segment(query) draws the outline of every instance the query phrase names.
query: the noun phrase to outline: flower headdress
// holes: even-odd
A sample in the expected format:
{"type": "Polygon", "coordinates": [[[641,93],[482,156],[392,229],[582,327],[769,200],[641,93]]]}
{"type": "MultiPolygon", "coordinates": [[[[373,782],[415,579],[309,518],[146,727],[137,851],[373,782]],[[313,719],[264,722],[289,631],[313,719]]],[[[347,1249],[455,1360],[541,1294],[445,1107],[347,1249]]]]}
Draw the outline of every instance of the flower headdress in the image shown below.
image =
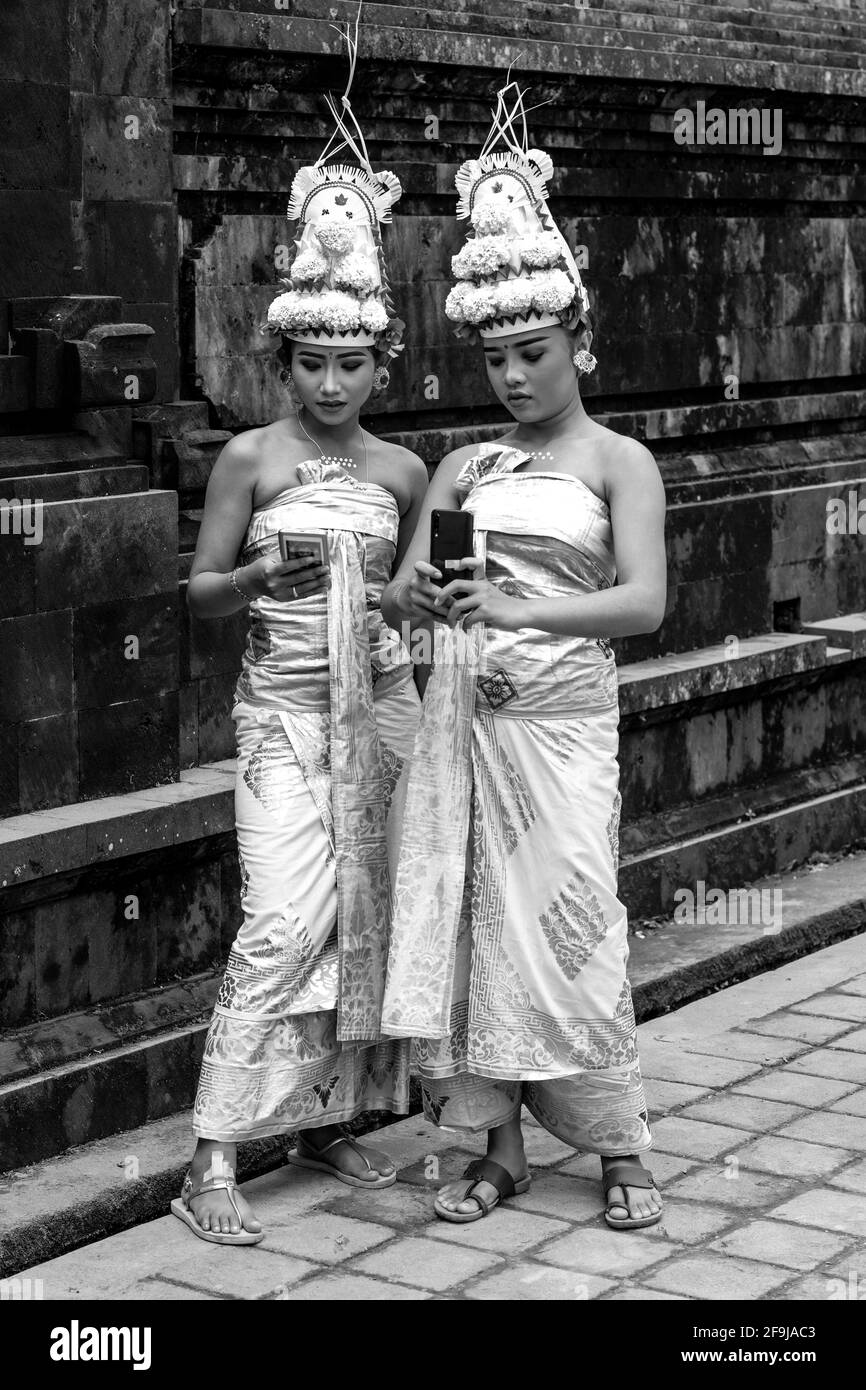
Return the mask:
{"type": "Polygon", "coordinates": [[[456,336],[488,339],[502,337],[529,329],[558,325],[573,327],[587,320],[589,300],[573,255],[546,206],[547,186],[554,164],[545,152],[529,147],[523,94],[514,82],[509,82],[498,92],[491,130],[478,157],[464,162],[454,180],[458,191],[457,218],[470,218],[473,231],[460,252],[452,258],[452,271],[458,282],[446,297],[445,314],[459,325],[456,336]],[[501,139],[506,148],[494,149],[501,139]],[[516,127],[518,120],[523,128],[519,136],[516,127]]]}
{"type": "Polygon", "coordinates": [[[331,347],[371,347],[392,358],[402,349],[403,322],[395,316],[383,253],[380,225],[391,220],[390,210],[402,194],[400,182],[392,172],[373,172],[362,131],[348,101],[357,58],[360,5],[353,35],[344,30],[350,57],[349,79],[339,107],[330,93],[326,99],[336,127],[316,164],[299,169],[293,181],[286,215],[299,223],[286,289],[270,305],[265,329],[297,341],[331,347]],[[347,147],[360,163],[353,165],[325,163],[347,147]],[[332,148],[339,135],[342,142],[332,148]]]}

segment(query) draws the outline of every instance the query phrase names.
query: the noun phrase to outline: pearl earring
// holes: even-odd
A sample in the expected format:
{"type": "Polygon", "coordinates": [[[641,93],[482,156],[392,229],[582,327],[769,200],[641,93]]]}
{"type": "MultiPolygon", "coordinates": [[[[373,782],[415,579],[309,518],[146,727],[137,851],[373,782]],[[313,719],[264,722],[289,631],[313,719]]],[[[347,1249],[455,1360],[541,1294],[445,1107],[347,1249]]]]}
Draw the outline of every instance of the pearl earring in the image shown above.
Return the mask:
{"type": "Polygon", "coordinates": [[[597,359],[588,349],[580,349],[572,356],[572,362],[577,368],[580,375],[588,374],[592,372],[597,365],[597,359]]]}

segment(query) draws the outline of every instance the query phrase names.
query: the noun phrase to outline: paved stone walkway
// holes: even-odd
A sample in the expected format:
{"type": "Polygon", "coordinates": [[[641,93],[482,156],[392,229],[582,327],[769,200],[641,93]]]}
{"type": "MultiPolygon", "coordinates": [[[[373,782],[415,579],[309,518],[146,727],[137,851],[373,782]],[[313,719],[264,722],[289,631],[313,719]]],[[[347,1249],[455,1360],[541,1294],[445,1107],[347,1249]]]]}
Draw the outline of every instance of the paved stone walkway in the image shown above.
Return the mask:
{"type": "Polygon", "coordinates": [[[171,1215],[24,1271],[20,1278],[41,1279],[44,1299],[216,1299],[367,1300],[732,1299],[781,1300],[866,1298],[866,937],[860,936],[751,979],[641,1027],[641,1058],[657,1147],[648,1160],[667,1202],[663,1222],[647,1232],[613,1232],[603,1224],[598,1158],[576,1155],[530,1121],[525,1130],[533,1181],[530,1192],[479,1222],[459,1227],[436,1220],[431,1208],[436,1187],[457,1175],[483,1144],[434,1129],[418,1117],[404,1120],[374,1138],[400,1165],[398,1184],[367,1195],[315,1173],[286,1167],[244,1187],[268,1231],[259,1247],[230,1249],[199,1242],[171,1215]]]}

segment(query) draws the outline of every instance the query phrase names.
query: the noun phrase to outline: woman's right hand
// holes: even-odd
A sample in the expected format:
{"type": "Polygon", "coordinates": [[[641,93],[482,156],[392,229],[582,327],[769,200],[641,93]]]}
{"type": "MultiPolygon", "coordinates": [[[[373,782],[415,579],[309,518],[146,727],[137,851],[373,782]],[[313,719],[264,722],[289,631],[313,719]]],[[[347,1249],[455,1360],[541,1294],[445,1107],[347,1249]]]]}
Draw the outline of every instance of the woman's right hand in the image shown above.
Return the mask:
{"type": "Polygon", "coordinates": [[[416,621],[424,619],[442,620],[444,616],[442,606],[435,607],[435,600],[441,591],[441,587],[432,582],[432,578],[441,578],[441,572],[428,562],[415,561],[414,571],[410,578],[401,585],[398,600],[399,606],[408,619],[416,621]]]}
{"type": "Polygon", "coordinates": [[[329,585],[328,567],[306,557],[284,561],[280,557],[279,551],[275,550],[255,560],[238,575],[240,586],[259,597],[267,597],[284,603],[307,597],[312,594],[326,591],[329,585]]]}

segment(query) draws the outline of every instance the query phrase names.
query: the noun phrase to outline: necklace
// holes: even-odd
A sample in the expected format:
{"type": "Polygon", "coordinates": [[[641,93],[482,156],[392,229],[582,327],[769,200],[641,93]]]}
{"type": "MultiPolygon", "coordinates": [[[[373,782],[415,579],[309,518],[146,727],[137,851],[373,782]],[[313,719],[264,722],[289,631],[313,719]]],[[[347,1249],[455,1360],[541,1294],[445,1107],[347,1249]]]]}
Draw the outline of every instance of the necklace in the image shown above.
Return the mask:
{"type": "MultiPolygon", "coordinates": [[[[358,465],[352,458],[345,456],[336,456],[326,455],[322,448],[306,429],[300,416],[300,410],[297,410],[296,417],[299,425],[304,434],[319,451],[322,462],[356,470],[358,465]]],[[[365,469],[365,483],[369,481],[368,472],[368,458],[365,431],[360,427],[365,469]]]]}

